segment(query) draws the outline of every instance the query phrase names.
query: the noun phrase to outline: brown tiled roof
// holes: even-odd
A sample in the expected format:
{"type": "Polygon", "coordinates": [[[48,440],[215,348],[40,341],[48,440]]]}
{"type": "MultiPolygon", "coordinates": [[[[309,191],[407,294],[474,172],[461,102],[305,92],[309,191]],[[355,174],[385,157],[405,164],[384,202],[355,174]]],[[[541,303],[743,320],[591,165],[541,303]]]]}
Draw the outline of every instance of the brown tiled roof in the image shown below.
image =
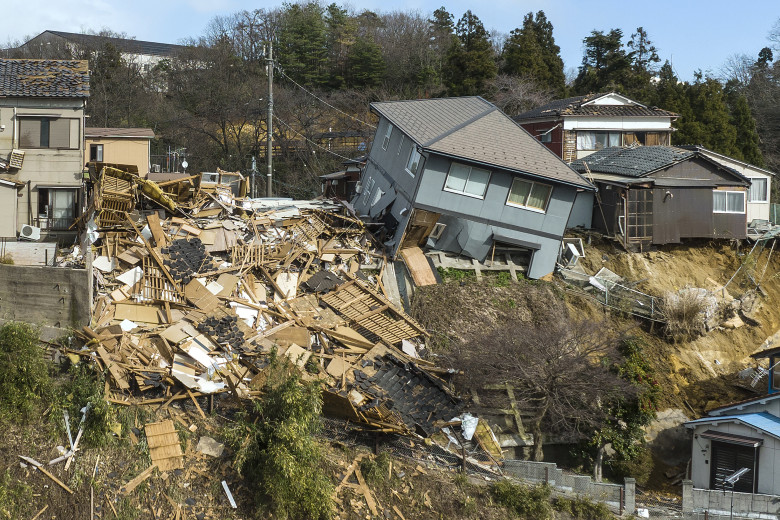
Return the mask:
{"type": "Polygon", "coordinates": [[[451,157],[586,188],[592,188],[591,184],[569,167],[547,148],[535,139],[509,117],[481,97],[461,97],[421,100],[372,103],[372,109],[385,117],[395,126],[426,150],[451,157]]]}
{"type": "Polygon", "coordinates": [[[597,93],[556,100],[513,117],[517,121],[523,121],[542,118],[557,118],[564,115],[573,116],[603,116],[626,117],[678,117],[678,114],[655,107],[647,107],[638,103],[629,105],[597,105],[588,103],[612,93],[597,93]]]}
{"type": "Polygon", "coordinates": [[[84,98],[89,96],[89,79],[88,62],[84,60],[13,59],[0,59],[0,95],[11,97],[57,97],[84,98]]]}
{"type": "Polygon", "coordinates": [[[85,130],[85,138],[92,138],[149,138],[151,139],[155,137],[154,131],[149,128],[107,128],[87,127],[85,130]]]}

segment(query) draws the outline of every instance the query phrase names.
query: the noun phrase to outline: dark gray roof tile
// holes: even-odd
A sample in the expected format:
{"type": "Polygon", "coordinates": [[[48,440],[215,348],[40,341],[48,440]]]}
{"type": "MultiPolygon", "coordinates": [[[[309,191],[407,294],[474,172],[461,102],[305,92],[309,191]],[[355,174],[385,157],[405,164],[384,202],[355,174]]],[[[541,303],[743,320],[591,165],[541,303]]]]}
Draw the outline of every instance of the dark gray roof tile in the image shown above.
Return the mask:
{"type": "Polygon", "coordinates": [[[514,172],[527,174],[580,187],[591,188],[590,183],[560,160],[557,156],[534,138],[508,116],[480,97],[462,97],[373,103],[371,108],[386,118],[419,145],[429,151],[514,172]]]}
{"type": "Polygon", "coordinates": [[[88,62],[84,60],[11,59],[0,59],[0,95],[11,97],[62,97],[81,98],[89,96],[89,79],[88,62]]]}

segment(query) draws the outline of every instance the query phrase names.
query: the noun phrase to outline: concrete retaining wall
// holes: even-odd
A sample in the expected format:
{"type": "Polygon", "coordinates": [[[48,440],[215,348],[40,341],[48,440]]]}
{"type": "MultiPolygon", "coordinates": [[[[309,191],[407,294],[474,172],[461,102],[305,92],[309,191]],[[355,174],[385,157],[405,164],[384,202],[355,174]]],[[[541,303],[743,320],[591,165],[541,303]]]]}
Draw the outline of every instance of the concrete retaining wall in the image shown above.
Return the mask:
{"type": "Polygon", "coordinates": [[[78,269],[7,265],[0,264],[0,319],[20,321],[38,325],[61,328],[73,327],[78,328],[89,324],[90,316],[89,275],[88,270],[78,269]]]}
{"type": "Polygon", "coordinates": [[[683,513],[695,513],[708,512],[710,518],[721,516],[731,517],[732,511],[732,497],[733,499],[733,512],[734,518],[743,517],[767,518],[780,518],[780,496],[759,494],[741,493],[731,493],[730,491],[699,489],[693,487],[693,481],[683,481],[683,513]]]}
{"type": "Polygon", "coordinates": [[[624,485],[594,482],[590,476],[565,473],[553,463],[538,462],[515,460],[506,460],[504,466],[505,473],[532,482],[543,482],[564,493],[571,493],[587,497],[595,501],[604,503],[615,511],[631,514],[635,513],[636,501],[635,479],[626,477],[624,485]],[[621,493],[623,506],[621,511],[621,493]]]}

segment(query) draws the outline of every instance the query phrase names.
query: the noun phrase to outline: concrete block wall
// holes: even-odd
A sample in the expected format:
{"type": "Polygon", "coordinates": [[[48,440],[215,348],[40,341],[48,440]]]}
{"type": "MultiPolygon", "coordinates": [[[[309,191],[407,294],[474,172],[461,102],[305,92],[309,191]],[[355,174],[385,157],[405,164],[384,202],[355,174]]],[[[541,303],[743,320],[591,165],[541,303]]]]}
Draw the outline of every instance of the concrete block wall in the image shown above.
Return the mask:
{"type": "Polygon", "coordinates": [[[748,493],[733,493],[729,491],[700,489],[693,488],[693,481],[687,480],[683,482],[683,493],[682,510],[684,514],[693,514],[707,511],[710,517],[721,515],[731,516],[733,499],[733,511],[734,517],[745,516],[753,516],[763,518],[776,518],[780,513],[780,496],[748,493]]]}
{"type": "Polygon", "coordinates": [[[64,268],[8,265],[0,264],[0,319],[26,322],[32,324],[65,329],[71,327],[79,328],[90,323],[90,311],[89,277],[88,270],[64,268]]]}
{"type": "Polygon", "coordinates": [[[623,511],[627,514],[634,514],[636,502],[635,479],[626,477],[624,485],[608,483],[595,483],[590,476],[565,473],[553,463],[538,462],[515,460],[506,460],[504,466],[505,473],[524,480],[541,483],[545,482],[557,490],[566,493],[572,493],[589,498],[598,502],[603,502],[614,509],[619,511],[622,491],[623,497],[623,511]]]}

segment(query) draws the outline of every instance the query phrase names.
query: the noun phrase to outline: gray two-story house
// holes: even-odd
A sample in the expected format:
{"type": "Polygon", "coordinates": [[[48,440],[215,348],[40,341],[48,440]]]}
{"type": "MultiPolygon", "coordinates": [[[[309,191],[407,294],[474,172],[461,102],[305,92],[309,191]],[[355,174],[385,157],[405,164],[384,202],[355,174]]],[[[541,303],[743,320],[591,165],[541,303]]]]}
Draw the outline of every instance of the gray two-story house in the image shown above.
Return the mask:
{"type": "Polygon", "coordinates": [[[499,109],[479,96],[372,103],[371,108],[379,117],[377,132],[362,176],[359,193],[353,201],[357,214],[384,223],[386,245],[394,258],[403,248],[420,246],[458,254],[481,261],[508,254],[523,267],[528,277],[538,278],[553,272],[564,230],[572,214],[577,193],[593,191],[594,187],[499,109]]]}

